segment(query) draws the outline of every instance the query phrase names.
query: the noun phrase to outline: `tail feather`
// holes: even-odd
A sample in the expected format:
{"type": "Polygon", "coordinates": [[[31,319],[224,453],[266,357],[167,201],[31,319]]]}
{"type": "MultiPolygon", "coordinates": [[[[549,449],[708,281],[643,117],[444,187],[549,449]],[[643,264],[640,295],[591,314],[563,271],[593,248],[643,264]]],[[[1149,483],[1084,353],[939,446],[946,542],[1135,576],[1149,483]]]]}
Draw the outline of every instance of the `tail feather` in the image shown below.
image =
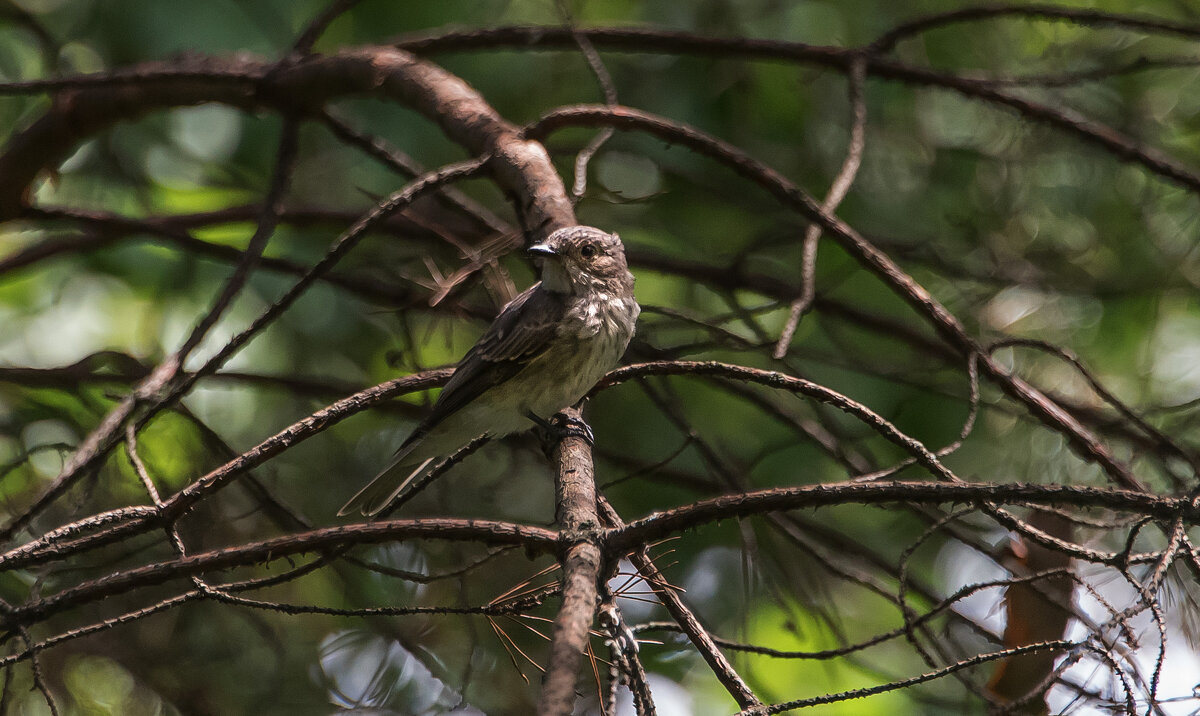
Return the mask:
{"type": "Polygon", "coordinates": [[[414,466],[408,454],[396,458],[394,462],[379,474],[349,500],[338,512],[338,516],[344,516],[356,512],[367,517],[374,517],[395,501],[436,458],[430,456],[414,466]]]}

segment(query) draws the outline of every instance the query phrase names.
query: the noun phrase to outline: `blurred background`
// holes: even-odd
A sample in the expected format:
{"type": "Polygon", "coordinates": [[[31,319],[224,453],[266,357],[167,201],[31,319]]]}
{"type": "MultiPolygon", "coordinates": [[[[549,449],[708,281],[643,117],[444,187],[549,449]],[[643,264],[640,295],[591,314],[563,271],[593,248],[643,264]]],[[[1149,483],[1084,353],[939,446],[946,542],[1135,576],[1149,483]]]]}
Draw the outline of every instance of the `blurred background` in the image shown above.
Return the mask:
{"type": "MultiPolygon", "coordinates": [[[[1068,131],[979,96],[996,91],[1112,128],[1186,168],[1200,161],[1200,54],[1189,36],[1015,16],[946,24],[898,42],[890,61],[976,82],[977,94],[867,74],[863,164],[837,214],[891,256],[986,345],[1009,337],[1040,340],[1072,351],[1101,383],[1189,455],[1200,416],[1200,206],[1195,191],[1068,131]]],[[[17,516],[61,470],[68,455],[143,375],[180,345],[242,256],[271,175],[282,122],[278,114],[205,105],[157,111],[89,137],[29,196],[39,212],[0,225],[0,514],[17,516]],[[82,213],[168,221],[169,232],[83,221],[82,213]]],[[[803,317],[785,358],[770,357],[801,286],[802,217],[715,161],[643,134],[616,132],[591,159],[578,217],[625,239],[644,312],[627,360],[719,360],[803,376],[860,401],[934,450],[957,441],[970,410],[968,361],[879,279],[829,239],[819,243],[814,309],[803,317]]],[[[200,600],[39,652],[42,677],[66,714],[531,713],[554,598],[528,616],[304,616],[200,600]]],[[[375,383],[458,360],[505,302],[533,281],[512,207],[486,177],[456,184],[470,210],[426,199],[371,234],[281,318],[139,434],[139,453],[165,496],[332,401],[375,383]]],[[[660,567],[715,635],[789,652],[823,652],[894,630],[963,587],[1015,574],[1009,530],[980,512],[851,505],[715,524],[651,547],[660,567]]],[[[734,490],[840,481],[893,466],[906,456],[859,420],[793,395],[693,377],[639,379],[599,393],[588,405],[602,490],[625,519],[734,490]]],[[[636,51],[595,42],[621,102],[699,128],[743,149],[820,198],[845,160],[852,116],[844,70],[719,52],[662,52],[651,37],[636,51]]],[[[100,72],[193,54],[283,57],[327,0],[171,3],[127,0],[5,0],[0,3],[0,82],[100,72]]],[[[1100,632],[1119,643],[1120,669],[1081,653],[1047,697],[1053,712],[1096,713],[1125,701],[1123,677],[1143,710],[1153,680],[1157,714],[1196,712],[1195,577],[1181,561],[1164,569],[1162,633],[1144,608],[1117,635],[1112,614],[1137,603],[1143,571],[1082,564],[1067,639],[1100,632]]],[[[179,526],[196,552],[282,533],[268,501],[317,526],[342,524],[335,511],[379,469],[437,394],[416,392],[339,424],[252,471],[260,490],[239,482],[201,503],[179,526]]],[[[354,557],[251,595],[268,602],[341,608],[478,605],[557,580],[552,558],[456,543],[409,542],[356,548],[354,557]]],[[[187,364],[194,369],[274,302],[352,221],[408,180],[317,121],[305,121],[282,219],[248,285],[187,364]]],[[[999,648],[1007,621],[1000,586],[982,588],[934,613],[914,633],[835,657],[781,658],[730,650],[735,665],[764,701],[785,701],[887,683],[999,648]]],[[[908,19],[957,8],[952,2],[738,0],[650,3],[568,2],[579,27],[657,28],[708,37],[755,38],[841,47],[863,46],[908,19]]],[[[1108,485],[1101,470],[985,380],[977,423],[947,464],[966,480],[1108,485]]],[[[580,50],[499,44],[427,55],[474,86],[508,120],[523,125],[562,105],[605,101],[580,50]]],[[[471,516],[552,525],[552,476],[535,440],[527,434],[485,446],[405,508],[402,514],[471,516]]],[[[1182,492],[1196,482],[1185,459],[1121,416],[1063,357],[1030,347],[1005,347],[995,357],[1060,402],[1156,492],[1182,492]]],[[[331,24],[315,46],[323,53],[420,34],[512,25],[563,25],[563,8],[551,0],[400,2],[363,0],[331,24]]],[[[646,628],[641,652],[661,714],[732,714],[735,704],[680,634],[646,628]]],[[[392,102],[361,96],[328,107],[339,123],[378,138],[430,169],[468,156],[426,119],[392,102]]],[[[164,537],[152,535],[64,561],[0,573],[0,597],[12,604],[174,553],[164,537]]],[[[814,708],[828,714],[982,713],[995,661],[913,687],[814,708]]],[[[128,457],[116,449],[101,469],[36,519],[20,540],[101,510],[149,501],[128,457]]],[[[30,630],[37,641],[167,598],[187,587],[169,583],[66,612],[30,630]]],[[[1161,551],[1171,535],[1094,512],[1073,539],[1098,550],[1161,551]]],[[[630,625],[666,618],[626,562],[613,585],[630,625]]],[[[5,707],[16,714],[50,713],[26,662],[6,672],[5,707]]],[[[1198,8],[1165,0],[1075,4],[1199,26],[1198,8]]],[[[10,138],[48,110],[48,96],[3,93],[0,130],[10,138]]],[[[569,188],[575,156],[598,131],[571,128],[546,139],[569,188]]],[[[582,676],[579,713],[600,713],[601,662],[582,676]]],[[[236,572],[242,576],[287,570],[276,564],[236,572]]],[[[899,478],[930,479],[914,467],[899,478]]]]}

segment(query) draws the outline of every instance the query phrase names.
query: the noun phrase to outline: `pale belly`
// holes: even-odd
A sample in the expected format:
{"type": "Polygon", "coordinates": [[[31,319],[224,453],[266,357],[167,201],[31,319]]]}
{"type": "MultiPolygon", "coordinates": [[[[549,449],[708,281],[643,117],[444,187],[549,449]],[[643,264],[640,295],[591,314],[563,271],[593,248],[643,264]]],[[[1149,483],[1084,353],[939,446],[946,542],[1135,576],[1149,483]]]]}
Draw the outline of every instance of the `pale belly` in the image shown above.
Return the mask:
{"type": "Polygon", "coordinates": [[[530,413],[546,420],[557,412],[576,403],[610,370],[616,366],[628,343],[628,337],[619,334],[598,336],[589,340],[567,341],[541,355],[509,380],[488,390],[473,401],[445,419],[427,434],[404,461],[415,465],[427,458],[451,454],[475,438],[486,433],[495,438],[532,428],[535,424],[529,417],[530,413]]]}

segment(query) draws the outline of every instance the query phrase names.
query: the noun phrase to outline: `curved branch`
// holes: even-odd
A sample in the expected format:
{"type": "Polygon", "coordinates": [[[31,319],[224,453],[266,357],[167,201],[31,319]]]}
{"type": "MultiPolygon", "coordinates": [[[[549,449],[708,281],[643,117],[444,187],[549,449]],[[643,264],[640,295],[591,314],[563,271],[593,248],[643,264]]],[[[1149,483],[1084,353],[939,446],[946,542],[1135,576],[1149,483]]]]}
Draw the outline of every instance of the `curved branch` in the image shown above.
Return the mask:
{"type": "Polygon", "coordinates": [[[891,423],[864,405],[837,392],[808,380],[776,372],[711,361],[658,361],[630,365],[610,371],[594,390],[609,388],[636,377],[650,375],[681,375],[714,376],[749,382],[804,395],[853,415],[872,427],[889,441],[905,450],[934,475],[945,481],[958,482],[959,478],[939,461],[937,456],[922,443],[900,431],[891,423]]]}
{"type": "MultiPolygon", "coordinates": [[[[867,687],[771,705],[765,710],[766,714],[775,714],[824,704],[857,699],[910,687],[947,676],[962,670],[1000,659],[1004,659],[1049,650],[1061,651],[1081,647],[1081,644],[1067,640],[1046,641],[1020,647],[982,654],[961,660],[953,664],[916,676],[873,687],[867,687]]],[[[755,716],[765,711],[744,711],[737,716],[755,716]]]]}
{"type": "Polygon", "coordinates": [[[1006,17],[1018,17],[1031,20],[1060,21],[1091,27],[1107,27],[1172,36],[1193,40],[1200,39],[1200,26],[1167,21],[1153,16],[1126,14],[1048,5],[985,5],[932,14],[898,25],[882,35],[872,44],[878,51],[888,52],[900,41],[928,31],[966,22],[1006,17]]]}
{"type": "Polygon", "coordinates": [[[534,553],[550,552],[558,543],[558,532],[544,528],[490,520],[437,518],[424,518],[357,524],[324,528],[197,554],[125,570],[63,590],[55,594],[13,608],[0,616],[0,621],[8,628],[17,624],[26,625],[72,607],[136,589],[207,572],[257,564],[279,558],[347,544],[366,544],[405,539],[436,539],[479,542],[498,545],[519,544],[534,553]]]}
{"type": "MultiPolygon", "coordinates": [[[[609,531],[606,544],[622,550],[634,549],[638,545],[652,542],[675,532],[726,519],[770,512],[845,504],[877,504],[898,502],[932,504],[983,502],[997,504],[1028,504],[1106,508],[1130,512],[1161,519],[1182,519],[1190,525],[1200,519],[1200,506],[1193,505],[1191,499],[1149,495],[1138,491],[1064,485],[910,482],[895,481],[878,483],[860,483],[850,482],[767,489],[698,501],[685,506],[664,511],[628,523],[625,528],[609,531]]],[[[1125,557],[1118,553],[1112,559],[1123,563],[1125,557]]]]}
{"type": "MultiPolygon", "coordinates": [[[[1037,102],[999,88],[985,79],[976,79],[914,66],[879,55],[873,48],[843,48],[774,40],[710,37],[669,30],[634,28],[592,28],[579,31],[597,46],[619,51],[730,56],[806,64],[850,74],[856,55],[867,49],[866,71],[869,76],[910,84],[950,90],[968,97],[1004,107],[1034,121],[1048,125],[1111,153],[1122,161],[1137,163],[1154,173],[1195,192],[1200,192],[1200,174],[1161,152],[1075,111],[1037,102]]],[[[406,37],[396,41],[396,46],[420,53],[516,46],[534,49],[557,49],[571,46],[571,36],[561,28],[537,26],[511,26],[489,29],[406,37]]],[[[1138,17],[1099,13],[1112,19],[1115,25],[1124,17],[1131,28],[1149,31],[1149,26],[1136,27],[1138,17]]],[[[1181,32],[1197,33],[1197,29],[1179,25],[1181,32]]]]}
{"type": "MultiPolygon", "coordinates": [[[[852,119],[849,144],[841,167],[835,177],[821,206],[825,212],[833,214],[850,189],[861,165],[865,144],[867,113],[865,90],[865,56],[858,56],[852,64],[849,79],[849,90],[852,119]]],[[[812,222],[806,229],[803,239],[801,265],[801,288],[799,294],[791,303],[788,317],[777,341],[773,357],[778,360],[786,355],[802,316],[812,308],[816,291],[816,269],[818,242],[821,234],[821,224],[812,222]]]]}
{"type": "Polygon", "coordinates": [[[146,512],[152,508],[127,508],[120,512],[117,524],[90,533],[70,541],[61,540],[62,535],[72,535],[113,521],[97,522],[97,517],[87,518],[63,527],[38,540],[31,541],[0,555],[0,570],[15,569],[49,559],[62,559],[76,552],[109,544],[118,539],[158,527],[181,515],[202,498],[221,488],[238,475],[259,465],[289,448],[347,418],[392,397],[444,384],[453,369],[438,369],[399,378],[364,390],[342,399],[293,424],[209,473],[164,502],[163,506],[155,512],[146,512]]]}
{"type": "MultiPolygon", "coordinates": [[[[118,122],[132,120],[164,108],[218,102],[249,110],[265,107],[313,114],[334,98],[366,94],[391,98],[421,112],[473,155],[493,155],[495,177],[517,200],[533,239],[541,239],[557,228],[574,224],[574,215],[561,180],[542,146],[523,138],[518,128],[500,117],[473,88],[456,76],[405,51],[389,47],[369,47],[345,51],[339,54],[272,63],[250,58],[185,58],[171,62],[148,63],[121,72],[75,79],[76,88],[64,89],[54,81],[41,84],[40,89],[60,89],[50,109],[28,128],[14,136],[0,153],[0,222],[19,216],[36,175],[61,163],[80,142],[118,122]]],[[[19,87],[34,86],[27,82],[6,86],[10,93],[19,87]]]]}

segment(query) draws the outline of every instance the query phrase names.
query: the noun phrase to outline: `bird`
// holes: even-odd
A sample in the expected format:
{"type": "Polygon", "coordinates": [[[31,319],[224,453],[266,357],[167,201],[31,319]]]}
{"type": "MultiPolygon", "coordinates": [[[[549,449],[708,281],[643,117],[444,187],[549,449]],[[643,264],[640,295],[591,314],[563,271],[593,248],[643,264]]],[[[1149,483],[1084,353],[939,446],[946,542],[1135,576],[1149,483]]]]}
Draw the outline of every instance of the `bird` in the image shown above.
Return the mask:
{"type": "MultiPolygon", "coordinates": [[[[482,436],[499,437],[546,423],[557,412],[579,402],[604,375],[618,364],[633,336],[640,308],[634,297],[634,283],[619,236],[594,227],[579,225],[557,229],[542,242],[529,246],[525,252],[540,266],[540,280],[508,303],[476,343],[459,362],[428,415],[399,447],[389,465],[342,507],[339,517],[356,512],[373,518],[393,503],[414,480],[442,458],[451,455],[482,436]]],[[[590,442],[591,430],[582,426],[590,442]]]]}

